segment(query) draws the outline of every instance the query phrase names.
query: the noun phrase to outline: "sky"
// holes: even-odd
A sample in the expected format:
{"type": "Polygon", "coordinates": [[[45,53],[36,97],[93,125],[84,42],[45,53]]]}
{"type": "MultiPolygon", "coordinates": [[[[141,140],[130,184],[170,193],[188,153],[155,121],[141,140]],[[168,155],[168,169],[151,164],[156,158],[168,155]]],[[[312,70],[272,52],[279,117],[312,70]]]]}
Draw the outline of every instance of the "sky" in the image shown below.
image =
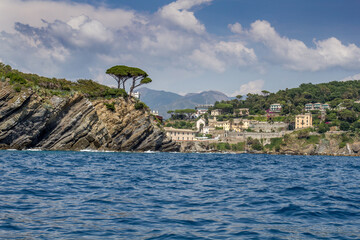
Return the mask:
{"type": "Polygon", "coordinates": [[[360,79],[360,0],[302,0],[125,0],[0,0],[0,61],[22,71],[49,77],[65,78],[70,80],[91,79],[110,86],[116,86],[115,80],[105,74],[105,70],[115,65],[126,65],[140,68],[146,71],[154,81],[147,86],[153,89],[170,91],[183,94],[208,90],[217,90],[232,96],[259,93],[263,90],[274,92],[281,89],[297,87],[302,83],[315,83],[356,79],[360,79]]]}

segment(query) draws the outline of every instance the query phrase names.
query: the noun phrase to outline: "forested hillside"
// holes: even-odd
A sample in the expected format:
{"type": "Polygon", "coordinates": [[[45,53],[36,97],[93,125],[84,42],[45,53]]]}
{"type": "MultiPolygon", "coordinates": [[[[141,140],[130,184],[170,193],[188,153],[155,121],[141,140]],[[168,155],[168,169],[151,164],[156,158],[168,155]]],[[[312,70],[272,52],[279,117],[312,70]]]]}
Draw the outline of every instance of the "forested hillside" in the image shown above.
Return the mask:
{"type": "Polygon", "coordinates": [[[264,114],[267,109],[269,109],[270,105],[274,103],[280,103],[283,107],[282,114],[298,114],[302,112],[306,103],[314,103],[318,102],[323,103],[328,103],[331,108],[336,108],[341,102],[346,108],[353,109],[360,111],[360,105],[352,102],[356,100],[360,99],[360,80],[352,81],[341,82],[335,81],[327,83],[315,84],[307,83],[309,84],[302,84],[297,88],[281,90],[275,93],[271,93],[267,91],[263,91],[262,94],[247,94],[245,101],[243,96],[237,96],[237,99],[229,101],[218,102],[215,107],[224,109],[230,111],[235,108],[250,108],[250,114],[264,114]]]}

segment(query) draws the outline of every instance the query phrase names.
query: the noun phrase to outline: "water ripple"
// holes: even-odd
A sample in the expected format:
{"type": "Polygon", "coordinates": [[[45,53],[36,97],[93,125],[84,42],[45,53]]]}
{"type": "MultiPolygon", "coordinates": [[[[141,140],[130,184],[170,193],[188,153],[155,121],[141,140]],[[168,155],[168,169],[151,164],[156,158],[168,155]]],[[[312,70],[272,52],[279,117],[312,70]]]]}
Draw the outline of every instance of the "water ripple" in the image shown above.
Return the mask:
{"type": "Polygon", "coordinates": [[[301,156],[288,156],[216,154],[183,154],[155,153],[149,154],[127,153],[53,152],[0,151],[0,239],[7,239],[360,239],[360,161],[353,157],[301,156]]]}

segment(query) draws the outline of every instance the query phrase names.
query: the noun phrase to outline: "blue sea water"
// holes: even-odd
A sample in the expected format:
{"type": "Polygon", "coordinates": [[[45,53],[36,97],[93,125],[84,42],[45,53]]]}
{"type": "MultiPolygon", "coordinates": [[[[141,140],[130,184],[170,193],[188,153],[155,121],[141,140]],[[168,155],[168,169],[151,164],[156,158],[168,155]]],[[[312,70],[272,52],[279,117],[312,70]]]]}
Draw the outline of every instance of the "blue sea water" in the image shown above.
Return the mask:
{"type": "Polygon", "coordinates": [[[239,154],[119,153],[60,152],[0,151],[0,239],[7,239],[360,239],[360,158],[351,157],[305,156],[282,156],[239,154]]]}

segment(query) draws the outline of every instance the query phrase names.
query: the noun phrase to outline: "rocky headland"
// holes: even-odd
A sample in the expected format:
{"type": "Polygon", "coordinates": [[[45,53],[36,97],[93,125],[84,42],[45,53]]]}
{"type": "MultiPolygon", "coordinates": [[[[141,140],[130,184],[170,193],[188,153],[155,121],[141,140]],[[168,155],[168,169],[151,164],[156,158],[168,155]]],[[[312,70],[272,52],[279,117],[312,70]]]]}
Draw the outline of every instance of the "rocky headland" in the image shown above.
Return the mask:
{"type": "Polygon", "coordinates": [[[41,94],[38,88],[27,88],[23,86],[19,89],[10,84],[8,79],[0,81],[0,149],[28,149],[57,150],[80,150],[84,149],[118,151],[179,151],[179,146],[168,138],[163,130],[157,126],[155,120],[146,109],[136,109],[134,100],[120,97],[111,99],[102,98],[92,99],[81,93],[75,91],[63,96],[54,94],[41,94]]]}

